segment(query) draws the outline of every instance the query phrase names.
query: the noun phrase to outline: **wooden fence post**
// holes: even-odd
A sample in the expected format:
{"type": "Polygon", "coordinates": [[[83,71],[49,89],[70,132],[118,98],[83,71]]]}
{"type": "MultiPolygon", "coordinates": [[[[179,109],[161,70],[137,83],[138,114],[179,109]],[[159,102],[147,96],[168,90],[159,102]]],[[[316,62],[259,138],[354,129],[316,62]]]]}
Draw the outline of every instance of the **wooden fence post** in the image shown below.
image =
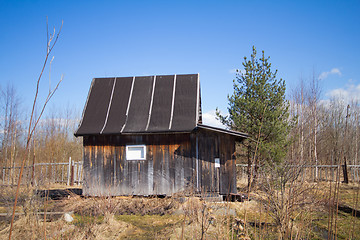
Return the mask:
{"type": "Polygon", "coordinates": [[[343,182],[347,184],[349,183],[348,174],[346,161],[345,159],[344,165],[342,165],[343,170],[343,174],[344,180],[343,182]]]}
{"type": "Polygon", "coordinates": [[[70,171],[71,167],[71,157],[69,157],[68,171],[67,178],[67,184],[69,187],[70,183],[70,177],[71,169],[70,171]]]}
{"type": "Polygon", "coordinates": [[[70,180],[70,186],[73,186],[74,184],[74,164],[75,166],[74,161],[72,161],[71,166],[71,172],[70,177],[71,175],[70,180]]]}
{"type": "Polygon", "coordinates": [[[77,185],[80,185],[80,181],[81,169],[81,165],[82,167],[81,162],[77,162],[77,168],[76,175],[77,181],[77,185]]]}

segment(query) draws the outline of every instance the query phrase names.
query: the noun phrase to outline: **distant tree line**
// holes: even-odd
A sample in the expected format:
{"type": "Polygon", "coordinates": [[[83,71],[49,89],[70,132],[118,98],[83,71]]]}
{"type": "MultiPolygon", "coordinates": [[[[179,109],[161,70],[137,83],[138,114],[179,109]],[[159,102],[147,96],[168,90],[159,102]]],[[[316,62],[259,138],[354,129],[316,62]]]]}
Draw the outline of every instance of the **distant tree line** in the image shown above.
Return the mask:
{"type": "Polygon", "coordinates": [[[321,91],[320,82],[317,76],[313,75],[310,79],[306,80],[301,79],[298,87],[294,89],[292,95],[290,112],[292,116],[297,116],[297,124],[292,128],[291,135],[293,141],[289,151],[289,158],[296,159],[300,163],[311,165],[322,165],[320,164],[333,165],[344,164],[345,160],[349,164],[359,164],[359,127],[360,105],[358,100],[354,99],[346,99],[341,96],[333,97],[327,100],[320,100],[321,91]]]}
{"type": "MultiPolygon", "coordinates": [[[[21,98],[13,85],[9,84],[5,86],[0,86],[0,119],[0,167],[19,167],[24,153],[27,154],[26,165],[31,166],[35,163],[43,162],[47,163],[64,162],[68,161],[69,157],[79,162],[82,157],[82,147],[80,138],[75,138],[73,134],[78,125],[80,118],[80,114],[76,109],[69,107],[61,107],[53,106],[48,109],[47,113],[41,120],[31,141],[31,146],[28,152],[25,153],[25,149],[27,133],[29,109],[25,109],[24,105],[21,98]]],[[[12,170],[11,175],[11,179],[15,182],[18,172],[12,170]]]]}

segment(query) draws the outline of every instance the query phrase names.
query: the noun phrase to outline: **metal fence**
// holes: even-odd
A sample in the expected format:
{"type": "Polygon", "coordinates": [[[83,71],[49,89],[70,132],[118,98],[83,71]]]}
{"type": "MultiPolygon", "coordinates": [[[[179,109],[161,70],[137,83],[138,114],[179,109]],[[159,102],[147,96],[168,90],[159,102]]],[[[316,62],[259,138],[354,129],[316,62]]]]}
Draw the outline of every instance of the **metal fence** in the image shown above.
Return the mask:
{"type": "MultiPolygon", "coordinates": [[[[299,180],[304,181],[312,182],[317,181],[336,181],[338,170],[340,175],[340,181],[344,180],[344,170],[343,172],[344,165],[304,165],[302,166],[300,165],[290,166],[296,168],[301,168],[300,174],[299,176],[299,180]]],[[[360,165],[347,165],[347,169],[349,181],[356,182],[360,182],[360,165]]],[[[248,174],[247,176],[247,172],[248,164],[236,164],[237,170],[237,178],[240,180],[247,180],[248,174]]]]}
{"type": "MultiPolygon", "coordinates": [[[[83,172],[83,166],[81,161],[78,162],[72,161],[70,157],[68,162],[58,163],[36,163],[30,166],[25,166],[24,168],[22,180],[21,184],[32,184],[37,185],[54,184],[56,183],[70,185],[78,185],[82,184],[83,172]]],[[[0,174],[0,180],[3,185],[13,185],[17,184],[18,177],[20,172],[20,167],[2,167],[0,174]]]]}

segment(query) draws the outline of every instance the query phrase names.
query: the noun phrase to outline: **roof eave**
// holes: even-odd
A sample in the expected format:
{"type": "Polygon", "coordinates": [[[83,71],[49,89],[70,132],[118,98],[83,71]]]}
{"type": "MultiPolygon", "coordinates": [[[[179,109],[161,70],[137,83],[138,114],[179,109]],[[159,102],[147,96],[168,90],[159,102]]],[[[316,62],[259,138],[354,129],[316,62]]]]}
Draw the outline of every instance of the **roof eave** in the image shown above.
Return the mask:
{"type": "Polygon", "coordinates": [[[196,128],[197,129],[204,129],[212,131],[218,132],[235,136],[241,138],[248,138],[249,136],[248,134],[231,130],[225,129],[220,128],[207,125],[202,124],[198,124],[196,128]]]}
{"type": "Polygon", "coordinates": [[[142,135],[161,134],[179,134],[190,133],[194,130],[192,129],[190,130],[171,131],[154,131],[148,132],[150,131],[142,132],[127,132],[107,133],[103,134],[105,133],[99,134],[101,133],[93,133],[79,134],[75,134],[74,133],[75,137],[88,136],[100,136],[119,135],[142,135]]]}

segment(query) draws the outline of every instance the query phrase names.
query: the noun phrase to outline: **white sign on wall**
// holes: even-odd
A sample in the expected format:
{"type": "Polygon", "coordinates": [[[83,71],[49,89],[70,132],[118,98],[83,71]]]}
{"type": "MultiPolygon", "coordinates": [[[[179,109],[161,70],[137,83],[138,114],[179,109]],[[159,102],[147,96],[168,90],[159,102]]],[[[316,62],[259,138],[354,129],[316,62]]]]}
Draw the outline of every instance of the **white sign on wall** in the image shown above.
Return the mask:
{"type": "Polygon", "coordinates": [[[215,158],[215,168],[220,168],[220,158],[215,158]]]}

